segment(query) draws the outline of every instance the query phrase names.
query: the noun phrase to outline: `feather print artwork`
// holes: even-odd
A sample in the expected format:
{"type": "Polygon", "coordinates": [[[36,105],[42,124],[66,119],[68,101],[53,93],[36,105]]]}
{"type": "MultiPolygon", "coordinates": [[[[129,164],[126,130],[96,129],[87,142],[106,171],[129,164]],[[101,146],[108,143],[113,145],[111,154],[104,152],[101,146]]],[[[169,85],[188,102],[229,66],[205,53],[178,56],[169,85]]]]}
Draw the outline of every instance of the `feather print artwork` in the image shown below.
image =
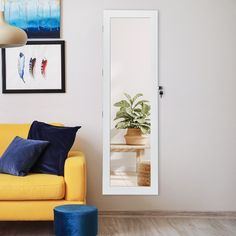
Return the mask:
{"type": "Polygon", "coordinates": [[[31,56],[29,63],[29,71],[30,75],[34,78],[34,73],[36,62],[36,58],[32,58],[31,56]]]}
{"type": "Polygon", "coordinates": [[[48,63],[47,59],[43,59],[41,65],[41,73],[44,78],[46,76],[46,72],[47,64],[48,63]]]}
{"type": "Polygon", "coordinates": [[[24,76],[25,61],[25,57],[23,53],[21,52],[20,52],[18,60],[18,73],[23,82],[25,83],[24,76]]]}

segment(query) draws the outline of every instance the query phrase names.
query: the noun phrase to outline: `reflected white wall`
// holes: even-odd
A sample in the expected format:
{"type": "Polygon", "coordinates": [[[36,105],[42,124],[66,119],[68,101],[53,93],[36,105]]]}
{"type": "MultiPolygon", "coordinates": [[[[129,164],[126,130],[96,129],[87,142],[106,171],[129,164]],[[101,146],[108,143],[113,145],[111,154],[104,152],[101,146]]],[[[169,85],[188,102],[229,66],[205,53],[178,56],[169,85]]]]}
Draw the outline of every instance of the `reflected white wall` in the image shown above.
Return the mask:
{"type": "MultiPolygon", "coordinates": [[[[151,100],[152,83],[151,78],[151,28],[150,19],[140,18],[112,18],[111,21],[111,143],[125,143],[124,136],[127,130],[118,130],[114,128],[117,121],[113,121],[118,110],[118,109],[112,105],[125,98],[123,93],[128,93],[132,97],[139,93],[143,93],[144,95],[143,99],[147,100],[151,100]]],[[[131,157],[135,155],[134,153],[111,153],[111,170],[130,171],[135,171],[135,167],[136,159],[131,157]]],[[[144,159],[150,159],[150,152],[147,151],[144,159]]]]}

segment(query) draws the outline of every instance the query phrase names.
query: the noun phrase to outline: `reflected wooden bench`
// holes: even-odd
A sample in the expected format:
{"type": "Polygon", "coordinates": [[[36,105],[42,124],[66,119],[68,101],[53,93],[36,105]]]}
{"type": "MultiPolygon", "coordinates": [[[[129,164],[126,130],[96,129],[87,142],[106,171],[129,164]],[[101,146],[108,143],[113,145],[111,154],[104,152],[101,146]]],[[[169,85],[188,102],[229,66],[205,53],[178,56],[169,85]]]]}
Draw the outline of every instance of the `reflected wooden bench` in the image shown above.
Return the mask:
{"type": "Polygon", "coordinates": [[[139,163],[140,163],[141,158],[143,158],[145,154],[145,150],[148,149],[150,149],[150,146],[148,145],[135,145],[119,144],[111,144],[110,147],[110,151],[113,152],[135,152],[136,154],[136,171],[137,173],[137,168],[139,163]]]}

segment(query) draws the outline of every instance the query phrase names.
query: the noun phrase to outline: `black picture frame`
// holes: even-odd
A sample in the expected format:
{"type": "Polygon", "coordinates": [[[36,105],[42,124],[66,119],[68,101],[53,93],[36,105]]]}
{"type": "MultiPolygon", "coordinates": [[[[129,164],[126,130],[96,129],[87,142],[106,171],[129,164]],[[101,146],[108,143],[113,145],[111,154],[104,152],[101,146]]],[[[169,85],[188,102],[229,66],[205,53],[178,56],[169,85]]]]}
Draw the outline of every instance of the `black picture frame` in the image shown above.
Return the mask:
{"type": "Polygon", "coordinates": [[[7,79],[8,72],[6,68],[7,63],[11,63],[7,61],[7,54],[8,50],[11,50],[11,48],[2,49],[2,93],[5,94],[10,94],[31,93],[64,93],[66,92],[65,73],[65,41],[63,40],[36,40],[33,41],[28,41],[26,45],[61,45],[60,49],[61,61],[60,59],[61,66],[60,71],[61,69],[61,76],[60,81],[61,87],[59,90],[58,88],[52,89],[44,89],[46,88],[41,89],[35,88],[37,89],[11,89],[7,88],[7,79]]]}

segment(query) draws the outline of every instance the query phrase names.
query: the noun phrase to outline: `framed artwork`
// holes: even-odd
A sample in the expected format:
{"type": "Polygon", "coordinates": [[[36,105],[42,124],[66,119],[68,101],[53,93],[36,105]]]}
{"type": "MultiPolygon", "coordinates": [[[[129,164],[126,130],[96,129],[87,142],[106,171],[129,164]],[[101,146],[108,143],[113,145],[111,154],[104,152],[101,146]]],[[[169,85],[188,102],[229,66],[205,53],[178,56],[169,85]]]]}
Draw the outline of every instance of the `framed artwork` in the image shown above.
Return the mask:
{"type": "Polygon", "coordinates": [[[2,79],[3,83],[2,90],[3,93],[65,93],[65,42],[61,40],[59,41],[28,41],[26,45],[22,47],[16,48],[10,48],[2,49],[2,79]]]}
{"type": "Polygon", "coordinates": [[[103,53],[104,57],[103,70],[103,194],[108,195],[158,195],[158,144],[159,140],[158,135],[158,41],[158,12],[155,10],[104,10],[103,53]]]}
{"type": "Polygon", "coordinates": [[[10,24],[17,27],[21,28],[27,32],[28,38],[60,38],[60,0],[5,0],[5,20],[10,24]]]}

